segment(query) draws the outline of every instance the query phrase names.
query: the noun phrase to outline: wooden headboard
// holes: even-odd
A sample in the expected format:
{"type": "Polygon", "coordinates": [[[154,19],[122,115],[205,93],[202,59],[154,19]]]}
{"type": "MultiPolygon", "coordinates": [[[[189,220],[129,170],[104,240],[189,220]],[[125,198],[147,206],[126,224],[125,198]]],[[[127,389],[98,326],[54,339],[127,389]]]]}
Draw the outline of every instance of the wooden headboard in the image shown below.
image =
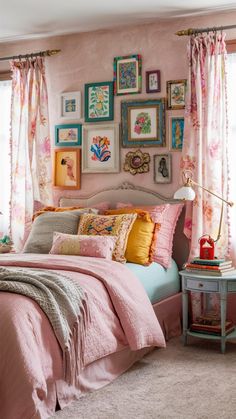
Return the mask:
{"type": "MultiPolygon", "coordinates": [[[[156,205],[166,203],[174,204],[182,201],[180,201],[165,197],[154,191],[125,182],[115,187],[112,187],[95,192],[92,195],[76,197],[61,197],[59,200],[59,205],[63,207],[66,206],[82,206],[91,207],[100,202],[109,201],[110,205],[115,208],[116,202],[131,203],[136,206],[141,205],[156,205]]],[[[180,269],[187,260],[189,251],[189,241],[183,233],[184,217],[185,210],[183,210],[179,218],[176,228],[173,245],[173,257],[180,269]]]]}

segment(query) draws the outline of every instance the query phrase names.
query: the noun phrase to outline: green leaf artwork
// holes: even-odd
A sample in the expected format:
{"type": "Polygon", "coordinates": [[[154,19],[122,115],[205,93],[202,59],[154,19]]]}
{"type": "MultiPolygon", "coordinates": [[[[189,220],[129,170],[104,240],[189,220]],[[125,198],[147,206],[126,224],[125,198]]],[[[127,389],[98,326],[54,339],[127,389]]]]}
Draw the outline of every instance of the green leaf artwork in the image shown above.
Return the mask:
{"type": "Polygon", "coordinates": [[[89,103],[90,101],[89,108],[89,118],[105,117],[109,116],[109,86],[92,86],[94,87],[90,87],[89,96],[89,103]]]}

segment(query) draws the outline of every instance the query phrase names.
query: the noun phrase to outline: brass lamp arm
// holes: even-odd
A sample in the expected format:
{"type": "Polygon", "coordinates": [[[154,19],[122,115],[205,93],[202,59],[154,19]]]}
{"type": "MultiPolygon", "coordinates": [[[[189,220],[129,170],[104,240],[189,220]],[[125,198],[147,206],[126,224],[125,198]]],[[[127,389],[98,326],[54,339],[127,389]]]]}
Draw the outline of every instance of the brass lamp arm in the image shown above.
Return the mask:
{"type": "Polygon", "coordinates": [[[186,186],[190,186],[195,185],[199,187],[207,192],[212,195],[216,197],[232,207],[235,204],[231,201],[228,201],[223,198],[217,194],[202,186],[188,177],[186,182],[186,186]]]}

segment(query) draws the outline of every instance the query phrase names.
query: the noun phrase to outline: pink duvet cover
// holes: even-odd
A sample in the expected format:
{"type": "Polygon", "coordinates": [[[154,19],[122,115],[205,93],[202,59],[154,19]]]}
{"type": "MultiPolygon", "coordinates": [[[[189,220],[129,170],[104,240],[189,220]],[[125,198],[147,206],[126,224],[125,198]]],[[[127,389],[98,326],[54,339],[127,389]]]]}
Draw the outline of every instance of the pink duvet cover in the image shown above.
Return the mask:
{"type": "MultiPolygon", "coordinates": [[[[76,278],[87,293],[91,319],[85,339],[85,366],[90,364],[94,361],[123,350],[127,347],[134,351],[153,346],[165,347],[164,337],[150,302],[143,287],[130,270],[122,264],[108,260],[85,257],[50,255],[24,254],[20,255],[0,255],[0,266],[25,266],[62,271],[68,276],[76,278]]],[[[62,355],[51,326],[46,316],[38,305],[33,300],[21,295],[5,292],[0,292],[0,418],[9,419],[25,419],[38,418],[45,419],[54,413],[57,397],[60,405],[65,405],[78,394],[78,388],[73,388],[63,381],[62,355]]]]}

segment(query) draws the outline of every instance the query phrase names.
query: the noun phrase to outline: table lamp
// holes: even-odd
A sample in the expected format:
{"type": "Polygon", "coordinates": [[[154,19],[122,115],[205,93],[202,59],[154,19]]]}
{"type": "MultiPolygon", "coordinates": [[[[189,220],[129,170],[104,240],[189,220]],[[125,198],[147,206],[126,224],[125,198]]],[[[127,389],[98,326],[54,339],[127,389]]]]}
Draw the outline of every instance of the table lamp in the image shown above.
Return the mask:
{"type": "Polygon", "coordinates": [[[188,175],[188,171],[184,171],[182,175],[183,182],[184,186],[177,190],[174,195],[174,199],[190,201],[193,201],[195,197],[195,192],[192,187],[194,185],[206,191],[210,194],[214,196],[222,201],[220,220],[219,225],[217,238],[214,240],[208,235],[203,236],[199,239],[200,245],[200,259],[214,259],[214,243],[218,241],[221,237],[221,233],[223,214],[223,209],[224,203],[232,207],[234,204],[233,202],[225,200],[224,198],[204,187],[196,182],[190,177],[188,175]]]}

